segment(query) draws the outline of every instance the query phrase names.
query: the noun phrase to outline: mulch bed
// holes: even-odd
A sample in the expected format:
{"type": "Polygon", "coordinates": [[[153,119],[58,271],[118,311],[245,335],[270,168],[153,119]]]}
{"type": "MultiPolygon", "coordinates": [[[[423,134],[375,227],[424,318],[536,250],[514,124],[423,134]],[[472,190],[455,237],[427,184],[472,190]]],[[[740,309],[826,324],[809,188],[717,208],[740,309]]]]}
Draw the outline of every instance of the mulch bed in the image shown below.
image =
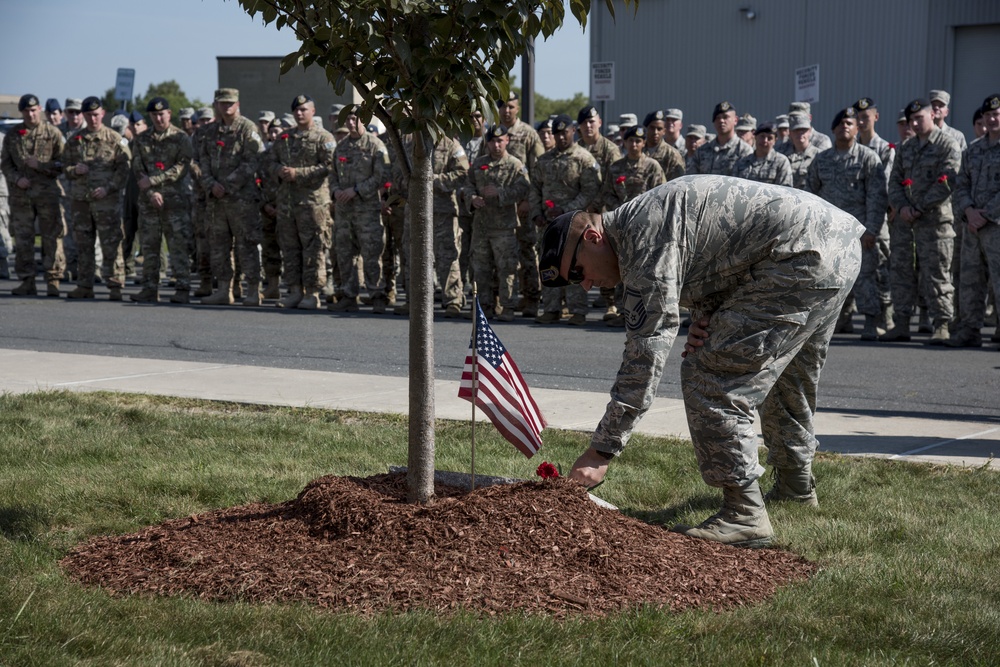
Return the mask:
{"type": "Polygon", "coordinates": [[[744,550],[688,538],[595,505],[580,485],[561,479],[487,487],[470,492],[438,485],[435,502],[424,506],[405,503],[405,475],[393,474],[363,478],[326,476],[313,481],[294,500],[278,504],[255,503],[164,522],[133,535],[95,537],[60,561],[71,577],[117,594],[183,595],[211,601],[237,600],[263,603],[304,602],[333,610],[366,614],[417,609],[439,612],[461,609],[487,615],[511,612],[598,616],[647,605],[676,611],[696,607],[720,610],[762,601],[783,585],[808,578],[818,567],[794,554],[776,549],[744,550]]]}

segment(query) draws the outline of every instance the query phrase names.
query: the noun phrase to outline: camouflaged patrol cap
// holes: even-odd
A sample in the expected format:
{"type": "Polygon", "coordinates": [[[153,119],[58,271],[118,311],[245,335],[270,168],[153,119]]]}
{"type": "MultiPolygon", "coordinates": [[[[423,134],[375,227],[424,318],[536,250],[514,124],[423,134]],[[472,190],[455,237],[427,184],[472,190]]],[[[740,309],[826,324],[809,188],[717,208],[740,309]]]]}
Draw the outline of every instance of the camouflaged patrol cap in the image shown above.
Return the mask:
{"type": "Polygon", "coordinates": [[[258,122],[267,122],[269,123],[274,120],[276,116],[274,112],[269,110],[261,110],[258,115],[258,122]]]}
{"type": "Polygon", "coordinates": [[[749,114],[745,114],[740,117],[735,128],[737,132],[753,131],[757,126],[757,119],[749,114]]]}
{"type": "Polygon", "coordinates": [[[501,124],[496,124],[491,126],[486,130],[485,137],[486,142],[498,138],[508,136],[508,128],[501,124]]]}
{"type": "Polygon", "coordinates": [[[674,108],[667,108],[665,114],[665,118],[683,121],[683,114],[682,110],[674,108]]]}
{"type": "Polygon", "coordinates": [[[186,107],[179,110],[179,120],[193,120],[195,115],[195,109],[190,107],[186,107]]]}
{"type": "Polygon", "coordinates": [[[239,102],[239,90],[235,88],[220,88],[215,91],[214,98],[214,102],[233,103],[239,102]]]}
{"type": "Polygon", "coordinates": [[[811,107],[810,103],[806,102],[791,102],[788,110],[789,114],[798,113],[811,114],[811,107]]]}
{"type": "Polygon", "coordinates": [[[203,107],[197,111],[196,116],[196,120],[200,121],[206,119],[214,119],[215,117],[214,110],[210,107],[203,107]]]}
{"type": "Polygon", "coordinates": [[[949,106],[951,97],[949,93],[943,90],[930,90],[929,93],[929,99],[931,102],[938,101],[942,102],[945,106],[949,106]]]}
{"type": "Polygon", "coordinates": [[[856,120],[857,112],[852,105],[837,112],[831,124],[831,131],[835,130],[845,118],[853,119],[856,120]]]}
{"type": "Polygon", "coordinates": [[[297,126],[296,120],[292,114],[287,113],[282,115],[281,122],[283,127],[288,128],[293,128],[297,126]]]}
{"type": "Polygon", "coordinates": [[[808,129],[812,127],[810,118],[807,114],[801,113],[791,113],[789,116],[789,126],[790,130],[804,129],[808,129]]]}
{"type": "Polygon", "coordinates": [[[592,118],[600,118],[600,114],[595,107],[591,105],[587,105],[580,110],[577,117],[577,123],[580,124],[592,118]]]}
{"type": "Polygon", "coordinates": [[[63,111],[57,98],[50,98],[46,100],[45,109],[46,113],[50,113],[58,111],[63,111]]]}
{"type": "Polygon", "coordinates": [[[638,124],[638,120],[636,114],[630,113],[626,113],[624,114],[620,114],[618,123],[620,128],[624,129],[638,124]]]}
{"type": "Polygon", "coordinates": [[[66,98],[64,107],[66,111],[75,111],[79,112],[82,111],[82,100],[78,98],[66,98]]]}
{"type": "Polygon", "coordinates": [[[553,120],[553,124],[552,129],[554,133],[560,133],[565,131],[569,128],[573,127],[573,120],[566,114],[558,114],[553,120]]]}
{"type": "Polygon", "coordinates": [[[627,129],[623,137],[623,140],[627,140],[633,137],[638,138],[644,140],[646,139],[646,131],[644,127],[636,125],[627,129]]]}
{"type": "Polygon", "coordinates": [[[102,108],[101,100],[95,96],[89,96],[82,101],[81,106],[81,110],[84,112],[92,112],[102,108]]]}
{"type": "Polygon", "coordinates": [[[154,97],[147,103],[146,110],[148,112],[156,112],[170,109],[169,101],[162,97],[154,97]]]}
{"type": "Polygon", "coordinates": [[[899,110],[897,119],[897,123],[905,123],[909,121],[907,121],[906,112],[905,108],[899,110]]]}
{"type": "Polygon", "coordinates": [[[774,123],[776,128],[781,129],[789,129],[790,126],[789,121],[789,117],[786,113],[775,117],[774,123]]]}
{"type": "Polygon", "coordinates": [[[877,104],[873,99],[869,97],[862,97],[851,106],[857,111],[863,111],[869,109],[877,109],[877,104]]]}
{"type": "Polygon", "coordinates": [[[300,106],[313,102],[313,98],[308,95],[300,94],[293,99],[290,106],[292,111],[294,111],[300,106]]]}
{"type": "Polygon", "coordinates": [[[919,112],[924,109],[931,107],[930,102],[924,98],[919,98],[910,102],[904,109],[904,113],[906,121],[909,121],[912,115],[919,112]]]}
{"type": "Polygon", "coordinates": [[[985,98],[979,110],[984,114],[990,112],[1000,109],[1000,93],[995,93],[985,98]]]}
{"type": "Polygon", "coordinates": [[[18,106],[18,111],[23,111],[31,107],[39,106],[39,101],[36,95],[30,94],[25,94],[19,99],[18,106]]]}
{"type": "Polygon", "coordinates": [[[609,124],[606,129],[605,136],[612,137],[618,134],[621,130],[620,126],[616,124],[609,124]]]}
{"type": "Polygon", "coordinates": [[[539,270],[542,284],[547,287],[562,287],[568,285],[568,281],[560,276],[560,271],[562,256],[566,246],[568,235],[574,216],[581,211],[575,210],[561,215],[549,224],[543,232],[542,247],[539,259],[539,270]]]}
{"type": "Polygon", "coordinates": [[[714,108],[712,118],[713,122],[720,115],[726,114],[731,111],[735,113],[735,109],[732,104],[727,101],[724,101],[717,104],[714,108]]]}
{"type": "Polygon", "coordinates": [[[643,126],[648,127],[652,123],[657,121],[661,121],[665,120],[667,116],[663,110],[657,110],[651,112],[646,115],[644,119],[643,126]]]}
{"type": "Polygon", "coordinates": [[[695,136],[702,139],[706,138],[706,127],[702,125],[696,124],[692,124],[687,126],[684,135],[686,137],[691,136],[695,136]]]}

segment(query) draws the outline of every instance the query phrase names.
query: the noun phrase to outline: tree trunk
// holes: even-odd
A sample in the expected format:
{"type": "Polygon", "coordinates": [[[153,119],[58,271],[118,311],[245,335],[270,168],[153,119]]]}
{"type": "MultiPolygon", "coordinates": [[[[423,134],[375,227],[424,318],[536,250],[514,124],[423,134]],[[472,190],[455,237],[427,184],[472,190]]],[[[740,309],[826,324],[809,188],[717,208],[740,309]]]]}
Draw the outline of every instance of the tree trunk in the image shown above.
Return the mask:
{"type": "Polygon", "coordinates": [[[424,132],[414,136],[412,173],[409,183],[410,262],[407,284],[407,300],[409,307],[409,403],[407,487],[409,502],[428,502],[434,494],[435,440],[433,320],[434,296],[432,272],[433,268],[432,165],[432,143],[428,134],[424,132]]]}

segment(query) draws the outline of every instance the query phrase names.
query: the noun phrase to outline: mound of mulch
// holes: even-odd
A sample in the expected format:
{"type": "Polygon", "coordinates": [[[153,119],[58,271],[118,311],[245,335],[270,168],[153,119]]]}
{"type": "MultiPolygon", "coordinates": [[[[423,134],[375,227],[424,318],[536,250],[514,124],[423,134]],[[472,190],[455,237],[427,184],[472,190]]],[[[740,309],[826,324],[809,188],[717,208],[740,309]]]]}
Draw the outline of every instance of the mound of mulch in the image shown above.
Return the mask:
{"type": "Polygon", "coordinates": [[[440,612],[459,608],[489,615],[506,612],[601,615],[646,605],[674,610],[701,607],[721,609],[758,602],[772,595],[780,586],[809,577],[818,567],[796,555],[775,549],[743,550],[689,538],[597,506],[578,484],[564,480],[519,483],[466,491],[437,485],[435,503],[421,506],[405,503],[405,475],[395,474],[362,478],[328,476],[312,481],[295,500],[275,505],[259,503],[170,520],[132,535],[96,537],[60,561],[72,578],[120,594],[184,595],[212,601],[303,602],[334,610],[369,614],[389,610],[425,609],[440,612]]]}

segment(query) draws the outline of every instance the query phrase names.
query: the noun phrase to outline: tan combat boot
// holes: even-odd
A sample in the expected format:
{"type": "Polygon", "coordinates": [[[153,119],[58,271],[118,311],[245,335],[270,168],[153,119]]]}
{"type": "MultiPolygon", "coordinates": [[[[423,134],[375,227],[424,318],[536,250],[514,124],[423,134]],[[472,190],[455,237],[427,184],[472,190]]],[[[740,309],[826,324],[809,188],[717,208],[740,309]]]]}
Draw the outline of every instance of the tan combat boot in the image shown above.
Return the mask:
{"type": "Polygon", "coordinates": [[[607,308],[603,316],[602,315],[602,320],[606,322],[614,319],[618,316],[618,312],[617,308],[614,304],[610,304],[607,308]]]}
{"type": "Polygon", "coordinates": [[[36,282],[34,277],[23,280],[20,285],[12,289],[12,294],[19,296],[36,295],[37,293],[36,282]]]}
{"type": "Polygon", "coordinates": [[[267,288],[263,292],[263,298],[266,300],[274,300],[280,298],[280,273],[276,272],[268,273],[266,275],[267,288]]]}
{"type": "Polygon", "coordinates": [[[790,501],[813,507],[819,507],[818,499],[815,488],[815,479],[811,472],[811,464],[799,469],[783,469],[775,467],[773,470],[774,484],[764,497],[764,501],[768,503],[790,501]]]}
{"type": "Polygon", "coordinates": [[[928,345],[939,346],[947,345],[950,339],[949,321],[941,321],[934,324],[934,329],[932,334],[927,343],[928,345]]]}
{"type": "Polygon", "coordinates": [[[47,280],[47,288],[46,295],[49,297],[60,297],[60,282],[57,280],[53,280],[49,279],[51,280],[47,280]]]}
{"type": "Polygon", "coordinates": [[[910,325],[910,317],[896,317],[894,320],[894,327],[884,334],[877,339],[882,342],[907,342],[911,340],[910,325]]]}
{"type": "Polygon", "coordinates": [[[201,278],[198,288],[195,291],[193,295],[199,298],[211,295],[213,291],[212,282],[212,278],[201,278]]]}
{"type": "Polygon", "coordinates": [[[767,546],[773,542],[774,535],[764,503],[759,484],[755,481],[745,487],[723,487],[723,508],[697,526],[676,525],[671,530],[688,536],[744,548],[759,548],[767,546]]]}
{"type": "Polygon", "coordinates": [[[201,299],[201,304],[206,305],[230,305],[234,303],[235,299],[230,284],[222,284],[220,281],[220,288],[216,290],[210,295],[201,299]]]}
{"type": "Polygon", "coordinates": [[[296,308],[302,300],[304,296],[302,285],[292,285],[287,295],[278,302],[277,307],[282,308],[296,308]]]}
{"type": "Polygon", "coordinates": [[[320,303],[319,290],[309,290],[303,292],[303,296],[296,306],[297,309],[308,310],[318,310],[320,303]]]}

